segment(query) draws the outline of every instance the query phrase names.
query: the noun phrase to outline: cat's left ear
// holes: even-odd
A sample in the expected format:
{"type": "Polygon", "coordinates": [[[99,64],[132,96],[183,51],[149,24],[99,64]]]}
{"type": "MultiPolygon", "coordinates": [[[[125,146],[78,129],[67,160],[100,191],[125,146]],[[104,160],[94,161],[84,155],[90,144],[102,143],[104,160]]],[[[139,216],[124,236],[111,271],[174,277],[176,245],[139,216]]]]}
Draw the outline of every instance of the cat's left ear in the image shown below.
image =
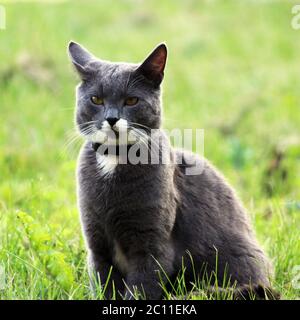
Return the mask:
{"type": "Polygon", "coordinates": [[[73,64],[78,73],[82,80],[84,80],[88,78],[90,72],[86,69],[86,66],[88,62],[95,59],[95,57],[86,49],[77,43],[72,41],[71,41],[68,46],[68,51],[71,61],[73,64]]]}
{"type": "Polygon", "coordinates": [[[167,57],[167,49],[166,45],[163,43],[159,45],[158,45],[144,61],[139,67],[138,70],[141,73],[156,86],[159,86],[163,79],[164,75],[164,71],[166,63],[167,57]]]}

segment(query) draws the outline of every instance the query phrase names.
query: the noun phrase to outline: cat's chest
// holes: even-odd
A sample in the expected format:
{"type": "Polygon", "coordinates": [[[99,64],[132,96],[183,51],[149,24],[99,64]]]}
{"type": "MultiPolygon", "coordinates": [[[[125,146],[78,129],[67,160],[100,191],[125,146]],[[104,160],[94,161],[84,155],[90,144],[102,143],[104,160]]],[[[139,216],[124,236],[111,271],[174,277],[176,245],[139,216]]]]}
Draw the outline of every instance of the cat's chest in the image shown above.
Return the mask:
{"type": "Polygon", "coordinates": [[[119,163],[119,157],[115,155],[101,155],[97,153],[96,154],[96,163],[97,161],[96,167],[98,173],[104,177],[108,177],[116,173],[116,169],[119,163]]]}
{"type": "Polygon", "coordinates": [[[117,264],[117,266],[123,274],[127,274],[129,272],[130,268],[130,261],[128,255],[128,253],[123,250],[117,240],[114,240],[113,243],[113,261],[116,266],[117,264]]]}

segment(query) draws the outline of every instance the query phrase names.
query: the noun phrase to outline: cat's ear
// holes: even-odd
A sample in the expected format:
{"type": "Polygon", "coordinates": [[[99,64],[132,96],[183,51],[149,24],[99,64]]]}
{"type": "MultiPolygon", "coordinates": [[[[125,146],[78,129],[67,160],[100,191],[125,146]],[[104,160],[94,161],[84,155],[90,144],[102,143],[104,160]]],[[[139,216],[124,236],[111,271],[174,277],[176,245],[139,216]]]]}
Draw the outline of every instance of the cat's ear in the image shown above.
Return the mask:
{"type": "Polygon", "coordinates": [[[96,58],[86,49],[77,43],[72,41],[71,40],[68,46],[68,50],[69,56],[71,60],[80,77],[84,80],[88,78],[89,74],[89,72],[86,68],[87,63],[96,58]]]}
{"type": "Polygon", "coordinates": [[[138,70],[141,73],[149,80],[155,84],[157,86],[159,86],[163,79],[164,75],[164,71],[166,63],[167,57],[167,49],[166,45],[163,43],[159,45],[158,45],[144,61],[139,67],[138,70]]]}

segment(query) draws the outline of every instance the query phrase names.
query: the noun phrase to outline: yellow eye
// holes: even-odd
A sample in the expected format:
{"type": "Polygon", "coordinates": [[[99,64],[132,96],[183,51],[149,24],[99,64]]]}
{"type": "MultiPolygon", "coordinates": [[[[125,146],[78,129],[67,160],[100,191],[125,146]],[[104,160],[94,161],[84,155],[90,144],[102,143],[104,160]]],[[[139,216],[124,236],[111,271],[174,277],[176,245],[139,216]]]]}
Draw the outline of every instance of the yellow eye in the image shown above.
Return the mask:
{"type": "Polygon", "coordinates": [[[97,105],[102,105],[104,104],[104,100],[101,98],[96,96],[92,96],[91,99],[92,102],[97,105]]]}
{"type": "Polygon", "coordinates": [[[125,105],[129,106],[133,106],[133,105],[137,104],[137,103],[139,99],[136,97],[128,97],[125,101],[125,105]]]}

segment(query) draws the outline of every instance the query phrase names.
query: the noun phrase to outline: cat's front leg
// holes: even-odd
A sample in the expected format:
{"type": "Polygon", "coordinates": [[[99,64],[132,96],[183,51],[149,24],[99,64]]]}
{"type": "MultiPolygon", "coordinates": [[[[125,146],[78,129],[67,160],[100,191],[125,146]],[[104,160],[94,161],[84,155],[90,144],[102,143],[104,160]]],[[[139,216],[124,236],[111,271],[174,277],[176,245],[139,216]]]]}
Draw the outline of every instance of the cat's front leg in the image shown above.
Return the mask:
{"type": "Polygon", "coordinates": [[[115,268],[109,263],[108,259],[99,253],[95,253],[90,251],[88,258],[88,266],[89,270],[90,284],[94,294],[97,292],[97,287],[98,289],[100,285],[102,291],[105,287],[104,297],[107,299],[111,299],[115,298],[118,299],[122,298],[124,291],[124,282],[122,276],[119,271],[115,268]]]}
{"type": "Polygon", "coordinates": [[[170,275],[173,268],[170,259],[153,259],[152,257],[147,259],[139,261],[133,269],[128,272],[126,279],[125,289],[125,293],[124,298],[130,300],[135,298],[136,291],[144,298],[148,300],[157,300],[162,298],[162,291],[161,282],[166,282],[165,274],[170,275]]]}

